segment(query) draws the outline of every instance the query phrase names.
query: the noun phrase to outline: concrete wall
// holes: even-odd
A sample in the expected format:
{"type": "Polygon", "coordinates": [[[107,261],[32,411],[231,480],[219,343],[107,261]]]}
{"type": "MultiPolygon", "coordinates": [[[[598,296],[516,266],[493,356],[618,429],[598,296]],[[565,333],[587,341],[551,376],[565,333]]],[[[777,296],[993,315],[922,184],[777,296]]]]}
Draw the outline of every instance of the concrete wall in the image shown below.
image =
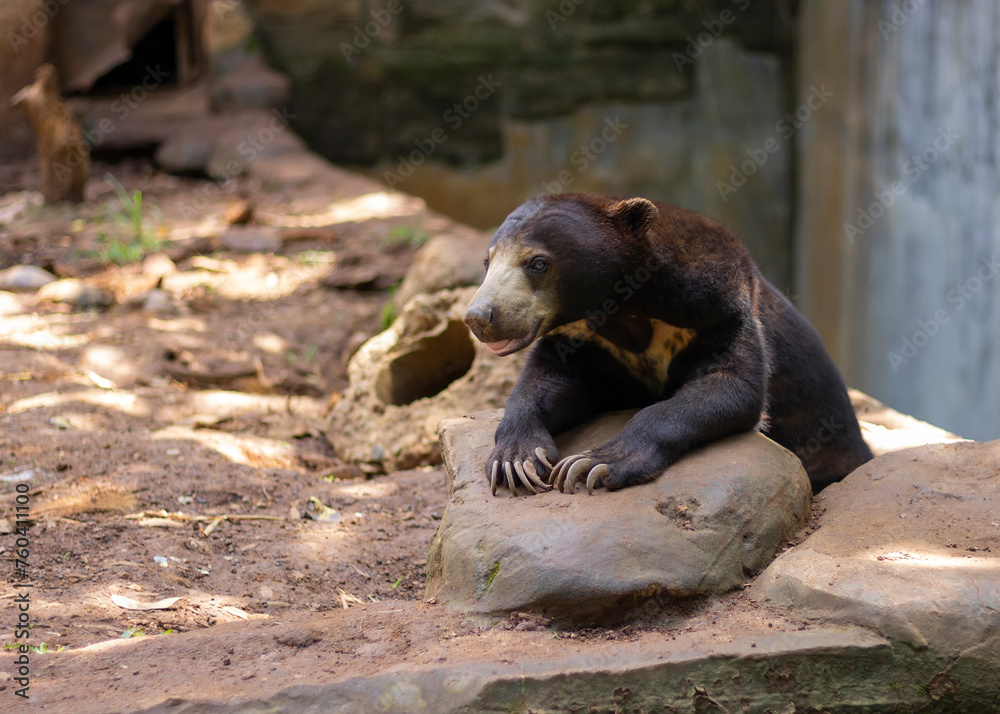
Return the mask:
{"type": "Polygon", "coordinates": [[[824,83],[833,97],[798,133],[795,243],[797,292],[803,313],[816,325],[848,380],[894,407],[974,439],[1000,438],[1000,239],[1000,5],[990,0],[932,0],[886,3],[863,0],[806,0],[801,7],[797,90],[800,101],[816,83],[824,83]]]}

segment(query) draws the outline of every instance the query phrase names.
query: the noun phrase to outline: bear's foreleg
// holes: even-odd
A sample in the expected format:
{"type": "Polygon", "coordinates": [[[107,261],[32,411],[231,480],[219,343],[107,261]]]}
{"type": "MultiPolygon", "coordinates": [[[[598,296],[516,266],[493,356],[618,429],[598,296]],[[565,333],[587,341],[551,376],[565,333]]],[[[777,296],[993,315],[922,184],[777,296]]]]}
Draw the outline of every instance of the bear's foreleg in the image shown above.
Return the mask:
{"type": "Polygon", "coordinates": [[[577,482],[585,483],[589,494],[600,485],[612,490],[651,481],[688,451],[711,441],[731,434],[754,429],[760,421],[765,404],[767,371],[759,330],[753,324],[739,331],[727,347],[712,352],[691,365],[690,375],[672,396],[640,410],[620,433],[599,447],[565,457],[556,464],[550,476],[550,485],[571,493],[577,482]]]}
{"type": "Polygon", "coordinates": [[[494,496],[499,487],[505,484],[512,495],[517,495],[518,483],[532,494],[552,488],[542,479],[549,476],[554,464],[559,460],[559,452],[552,435],[560,433],[582,422],[601,411],[606,405],[600,388],[595,386],[595,376],[587,360],[566,360],[560,357],[557,347],[561,342],[554,338],[545,338],[536,345],[517,384],[507,402],[504,415],[495,433],[495,447],[487,461],[486,471],[494,496]]]}

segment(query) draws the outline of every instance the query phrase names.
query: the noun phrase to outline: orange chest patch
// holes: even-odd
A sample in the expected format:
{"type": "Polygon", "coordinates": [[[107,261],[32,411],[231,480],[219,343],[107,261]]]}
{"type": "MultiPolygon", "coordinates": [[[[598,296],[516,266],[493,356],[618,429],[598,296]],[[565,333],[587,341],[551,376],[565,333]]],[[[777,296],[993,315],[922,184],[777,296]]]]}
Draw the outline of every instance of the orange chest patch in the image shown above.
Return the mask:
{"type": "Polygon", "coordinates": [[[658,320],[649,320],[649,337],[646,346],[631,345],[627,348],[590,328],[586,320],[580,320],[557,328],[550,333],[564,336],[572,341],[584,340],[599,346],[607,351],[635,377],[655,392],[661,392],[667,383],[670,365],[674,357],[686,348],[696,337],[696,331],[688,328],[680,328],[658,320]]]}

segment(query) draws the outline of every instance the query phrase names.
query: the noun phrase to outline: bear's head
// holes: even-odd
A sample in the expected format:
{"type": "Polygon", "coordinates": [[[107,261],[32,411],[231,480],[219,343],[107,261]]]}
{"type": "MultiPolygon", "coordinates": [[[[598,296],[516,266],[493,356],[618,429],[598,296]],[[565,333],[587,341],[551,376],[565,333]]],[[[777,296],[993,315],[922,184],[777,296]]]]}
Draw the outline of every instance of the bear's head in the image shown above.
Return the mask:
{"type": "Polygon", "coordinates": [[[492,239],[485,262],[486,276],[466,312],[465,321],[475,336],[497,356],[505,356],[523,349],[554,328],[586,317],[588,310],[598,309],[612,293],[612,288],[644,241],[644,236],[659,214],[653,202],[640,198],[617,200],[582,194],[559,194],[534,198],[521,205],[507,217],[492,239]]]}

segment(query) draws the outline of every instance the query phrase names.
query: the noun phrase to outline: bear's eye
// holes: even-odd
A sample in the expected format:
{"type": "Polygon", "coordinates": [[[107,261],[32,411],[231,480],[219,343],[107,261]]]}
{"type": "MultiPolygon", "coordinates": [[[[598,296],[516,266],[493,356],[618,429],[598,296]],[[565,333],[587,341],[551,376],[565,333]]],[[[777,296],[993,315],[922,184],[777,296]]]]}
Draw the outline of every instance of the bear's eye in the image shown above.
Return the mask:
{"type": "Polygon", "coordinates": [[[528,265],[528,270],[539,273],[544,272],[547,267],[548,262],[545,258],[539,257],[534,257],[528,265]]]}

